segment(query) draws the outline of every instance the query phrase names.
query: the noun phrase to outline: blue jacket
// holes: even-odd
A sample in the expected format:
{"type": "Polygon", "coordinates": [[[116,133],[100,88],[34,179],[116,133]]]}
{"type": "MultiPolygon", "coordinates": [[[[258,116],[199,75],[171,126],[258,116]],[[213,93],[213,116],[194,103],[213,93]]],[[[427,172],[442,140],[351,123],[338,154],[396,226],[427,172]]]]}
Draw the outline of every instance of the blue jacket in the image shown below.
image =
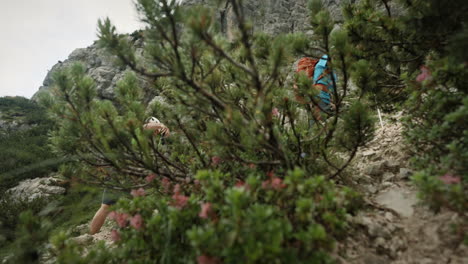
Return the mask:
{"type": "MultiPolygon", "coordinates": [[[[327,69],[328,56],[324,55],[319,61],[316,65],[315,67],[313,79],[313,84],[321,84],[325,86],[328,90],[328,92],[321,90],[318,96],[321,100],[324,103],[328,106],[330,106],[331,94],[334,90],[335,88],[332,81],[331,74],[327,74],[323,76],[324,73],[327,69]]],[[[336,83],[337,79],[337,78],[336,74],[333,73],[334,78],[336,83]]]]}

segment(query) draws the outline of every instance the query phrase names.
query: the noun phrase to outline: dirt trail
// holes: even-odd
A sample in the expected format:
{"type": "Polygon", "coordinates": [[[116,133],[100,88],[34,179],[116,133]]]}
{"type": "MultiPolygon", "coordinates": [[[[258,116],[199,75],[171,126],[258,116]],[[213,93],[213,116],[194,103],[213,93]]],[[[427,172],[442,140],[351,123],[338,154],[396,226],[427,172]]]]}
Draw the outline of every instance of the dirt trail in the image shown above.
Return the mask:
{"type": "Polygon", "coordinates": [[[456,213],[445,211],[435,214],[425,206],[419,203],[416,189],[409,180],[412,174],[408,166],[409,153],[405,149],[402,136],[403,129],[400,122],[401,114],[385,117],[384,127],[377,130],[375,139],[365,148],[360,151],[353,165],[357,171],[354,181],[362,190],[371,209],[362,211],[356,216],[352,217],[351,221],[358,227],[354,235],[339,244],[337,252],[338,258],[342,263],[361,263],[370,264],[375,263],[382,264],[386,263],[401,264],[439,264],[444,263],[457,264],[468,263],[468,249],[452,231],[452,222],[460,220],[456,213]]]}

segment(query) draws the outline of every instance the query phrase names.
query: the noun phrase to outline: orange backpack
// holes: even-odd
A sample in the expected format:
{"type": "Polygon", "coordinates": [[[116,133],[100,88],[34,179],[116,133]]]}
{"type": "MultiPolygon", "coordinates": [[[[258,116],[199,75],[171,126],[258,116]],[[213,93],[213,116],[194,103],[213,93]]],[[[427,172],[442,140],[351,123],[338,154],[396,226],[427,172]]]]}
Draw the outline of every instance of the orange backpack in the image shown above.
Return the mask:
{"type": "MultiPolygon", "coordinates": [[[[297,65],[296,73],[303,72],[305,72],[308,77],[308,78],[313,79],[316,64],[317,64],[319,60],[314,59],[305,57],[301,59],[300,59],[297,65]]],[[[306,100],[301,96],[298,93],[298,91],[296,87],[295,89],[295,95],[296,101],[302,104],[306,104],[306,100]]]]}
{"type": "Polygon", "coordinates": [[[317,82],[320,80],[331,73],[328,69],[328,68],[323,71],[315,81],[314,78],[314,73],[316,66],[319,61],[319,60],[306,57],[300,59],[298,63],[296,72],[298,73],[301,72],[305,72],[308,77],[313,80],[313,87],[314,87],[325,92],[329,93],[329,92],[328,88],[324,85],[317,82]]]}
{"type": "Polygon", "coordinates": [[[317,63],[320,60],[305,57],[305,58],[300,59],[298,63],[296,73],[303,72],[303,71],[306,72],[306,73],[309,78],[313,78],[315,67],[317,63]]]}

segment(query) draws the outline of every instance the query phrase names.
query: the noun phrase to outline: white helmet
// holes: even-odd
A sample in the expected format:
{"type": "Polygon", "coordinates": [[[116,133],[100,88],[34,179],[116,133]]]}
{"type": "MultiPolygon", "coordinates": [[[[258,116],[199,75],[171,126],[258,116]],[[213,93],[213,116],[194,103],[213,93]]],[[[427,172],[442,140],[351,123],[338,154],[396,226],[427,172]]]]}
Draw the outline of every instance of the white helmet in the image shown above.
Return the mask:
{"type": "Polygon", "coordinates": [[[155,117],[151,117],[146,119],[146,123],[162,123],[155,117]]]}

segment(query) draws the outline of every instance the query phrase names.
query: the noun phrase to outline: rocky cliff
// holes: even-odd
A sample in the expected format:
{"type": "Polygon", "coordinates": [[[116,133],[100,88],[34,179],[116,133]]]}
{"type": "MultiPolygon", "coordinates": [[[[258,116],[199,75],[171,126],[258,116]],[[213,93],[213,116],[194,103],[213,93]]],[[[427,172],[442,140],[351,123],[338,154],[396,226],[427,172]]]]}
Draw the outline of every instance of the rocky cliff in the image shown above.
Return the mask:
{"type": "MultiPolygon", "coordinates": [[[[37,92],[33,95],[32,100],[37,100],[39,94],[45,92],[49,92],[52,85],[54,73],[65,69],[78,62],[83,64],[86,68],[86,73],[95,80],[98,96],[104,99],[114,99],[114,89],[118,81],[122,79],[127,72],[130,71],[130,67],[121,66],[117,66],[114,57],[109,54],[96,43],[88,47],[75,49],[68,57],[65,61],[60,61],[51,68],[45,78],[42,85],[37,92]]],[[[142,52],[142,43],[140,39],[133,42],[135,47],[137,48],[137,53],[142,52]]],[[[146,87],[149,85],[146,79],[140,76],[141,86],[146,87]]]]}
{"type": "MultiPolygon", "coordinates": [[[[264,0],[260,1],[252,0],[246,0],[244,3],[244,11],[247,17],[252,21],[255,30],[264,32],[269,34],[273,34],[297,32],[306,32],[310,30],[309,21],[309,17],[308,0],[264,0]]],[[[229,33],[229,27],[235,23],[235,18],[230,5],[224,0],[218,9],[218,18],[223,26],[225,31],[229,33]]],[[[333,16],[337,20],[341,20],[340,4],[343,0],[324,0],[323,2],[325,7],[329,8],[333,16]]],[[[183,2],[188,5],[201,4],[206,5],[212,1],[207,0],[187,0],[183,2]]]]}

